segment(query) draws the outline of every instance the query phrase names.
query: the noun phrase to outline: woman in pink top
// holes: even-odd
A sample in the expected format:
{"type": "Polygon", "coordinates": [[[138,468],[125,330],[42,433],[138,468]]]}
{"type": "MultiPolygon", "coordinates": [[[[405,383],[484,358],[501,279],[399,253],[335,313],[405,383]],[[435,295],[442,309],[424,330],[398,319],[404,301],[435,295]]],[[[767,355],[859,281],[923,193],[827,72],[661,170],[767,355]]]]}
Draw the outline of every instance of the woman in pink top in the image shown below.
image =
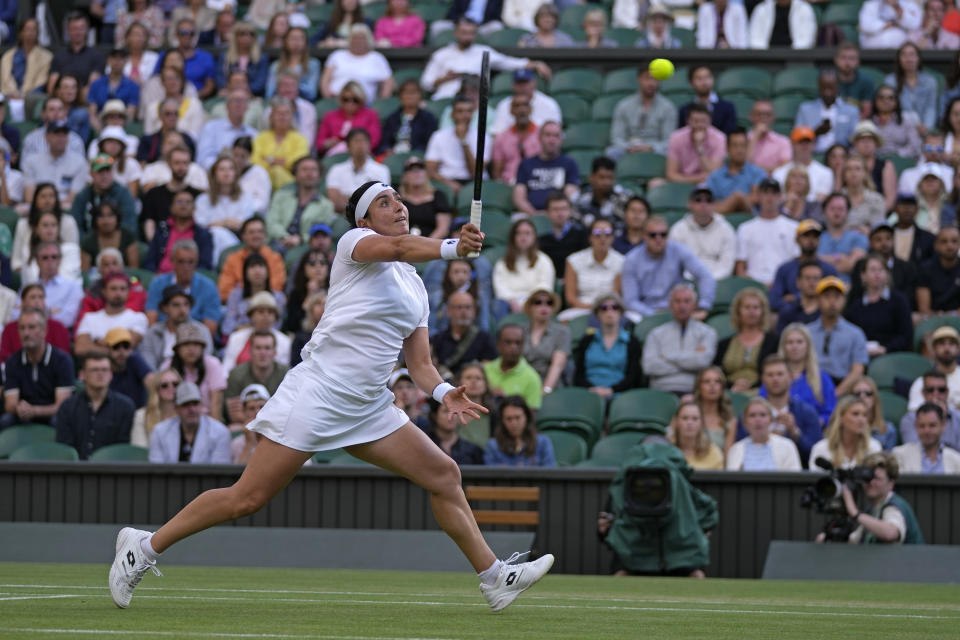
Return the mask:
{"type": "Polygon", "coordinates": [[[322,155],[331,155],[346,151],[345,139],[351,129],[359,128],[366,130],[370,136],[371,148],[376,148],[381,138],[381,127],[378,113],[373,109],[366,106],[366,95],[362,87],[357,82],[349,81],[342,89],[339,96],[339,108],[328,112],[324,115],[318,129],[316,144],[318,152],[322,155]]]}
{"type": "Polygon", "coordinates": [[[410,11],[409,0],[389,0],[385,14],[375,22],[374,36],[378,46],[405,47],[415,47],[422,46],[425,33],[425,22],[420,16],[410,11]]]}

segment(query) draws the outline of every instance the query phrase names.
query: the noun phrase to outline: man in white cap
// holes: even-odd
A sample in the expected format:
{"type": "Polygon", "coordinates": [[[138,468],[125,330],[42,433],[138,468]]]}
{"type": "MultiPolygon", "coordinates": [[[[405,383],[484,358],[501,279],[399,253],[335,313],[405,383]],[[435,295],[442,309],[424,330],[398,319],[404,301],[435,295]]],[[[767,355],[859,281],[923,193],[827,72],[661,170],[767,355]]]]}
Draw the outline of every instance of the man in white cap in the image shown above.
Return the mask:
{"type": "MultiPolygon", "coordinates": [[[[238,399],[241,404],[241,411],[244,424],[253,420],[271,395],[267,388],[260,384],[251,384],[243,388],[238,399]]],[[[251,430],[243,429],[243,436],[233,437],[231,441],[231,449],[232,459],[235,464],[246,464],[257,445],[263,438],[262,434],[251,430]]]]}
{"type": "Polygon", "coordinates": [[[202,413],[201,394],[196,384],[185,381],[178,384],[175,397],[176,416],[159,422],[151,433],[149,447],[149,461],[156,463],[170,463],[185,462],[201,464],[227,464],[231,463],[230,433],[226,426],[202,413]]]}

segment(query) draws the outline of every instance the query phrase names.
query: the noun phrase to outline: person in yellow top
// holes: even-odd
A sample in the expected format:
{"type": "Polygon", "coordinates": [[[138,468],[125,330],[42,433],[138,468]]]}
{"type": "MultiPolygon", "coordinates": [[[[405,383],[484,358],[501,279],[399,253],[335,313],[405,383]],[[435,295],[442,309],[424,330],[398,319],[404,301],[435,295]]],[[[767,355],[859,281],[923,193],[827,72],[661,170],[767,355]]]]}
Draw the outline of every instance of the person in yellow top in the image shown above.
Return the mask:
{"type": "Polygon", "coordinates": [[[270,102],[269,128],[257,135],[253,143],[251,162],[260,165],[266,169],[270,176],[273,189],[275,190],[293,181],[292,167],[295,162],[309,152],[308,142],[304,136],[292,128],[294,119],[294,105],[289,99],[276,95],[270,102]]]}
{"type": "Polygon", "coordinates": [[[668,440],[682,452],[689,465],[696,470],[722,470],[724,466],[723,453],[710,439],[699,405],[692,402],[683,402],[679,406],[675,414],[668,432],[668,440]]]}

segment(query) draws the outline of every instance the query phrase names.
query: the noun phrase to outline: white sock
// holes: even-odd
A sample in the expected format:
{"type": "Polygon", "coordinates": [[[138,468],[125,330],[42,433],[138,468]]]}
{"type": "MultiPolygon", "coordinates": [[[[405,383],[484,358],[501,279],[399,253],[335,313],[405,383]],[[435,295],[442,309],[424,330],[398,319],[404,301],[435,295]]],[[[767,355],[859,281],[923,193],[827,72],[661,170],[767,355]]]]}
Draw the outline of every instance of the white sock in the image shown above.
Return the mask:
{"type": "Polygon", "coordinates": [[[495,560],[491,566],[482,572],[478,573],[478,576],[483,584],[492,585],[495,583],[503,564],[500,559],[495,560]]]}
{"type": "Polygon", "coordinates": [[[150,542],[153,535],[152,533],[140,541],[140,547],[148,562],[156,562],[160,554],[154,550],[150,542]]]}

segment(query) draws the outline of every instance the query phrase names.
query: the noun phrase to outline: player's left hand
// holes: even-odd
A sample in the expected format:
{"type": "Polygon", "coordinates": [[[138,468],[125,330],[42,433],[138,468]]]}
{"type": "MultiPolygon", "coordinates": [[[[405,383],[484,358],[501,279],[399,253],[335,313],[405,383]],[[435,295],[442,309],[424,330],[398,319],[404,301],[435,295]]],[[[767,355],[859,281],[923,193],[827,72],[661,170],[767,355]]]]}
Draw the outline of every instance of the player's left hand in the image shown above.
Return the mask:
{"type": "Polygon", "coordinates": [[[479,419],[480,416],[478,412],[485,413],[490,413],[487,408],[470,400],[465,393],[466,386],[461,386],[447,392],[443,399],[443,403],[446,407],[457,419],[463,426],[473,419],[479,419]]]}
{"type": "Polygon", "coordinates": [[[484,235],[477,226],[471,223],[467,223],[461,229],[460,240],[457,251],[459,256],[464,256],[474,252],[479,252],[482,248],[484,235]]]}

